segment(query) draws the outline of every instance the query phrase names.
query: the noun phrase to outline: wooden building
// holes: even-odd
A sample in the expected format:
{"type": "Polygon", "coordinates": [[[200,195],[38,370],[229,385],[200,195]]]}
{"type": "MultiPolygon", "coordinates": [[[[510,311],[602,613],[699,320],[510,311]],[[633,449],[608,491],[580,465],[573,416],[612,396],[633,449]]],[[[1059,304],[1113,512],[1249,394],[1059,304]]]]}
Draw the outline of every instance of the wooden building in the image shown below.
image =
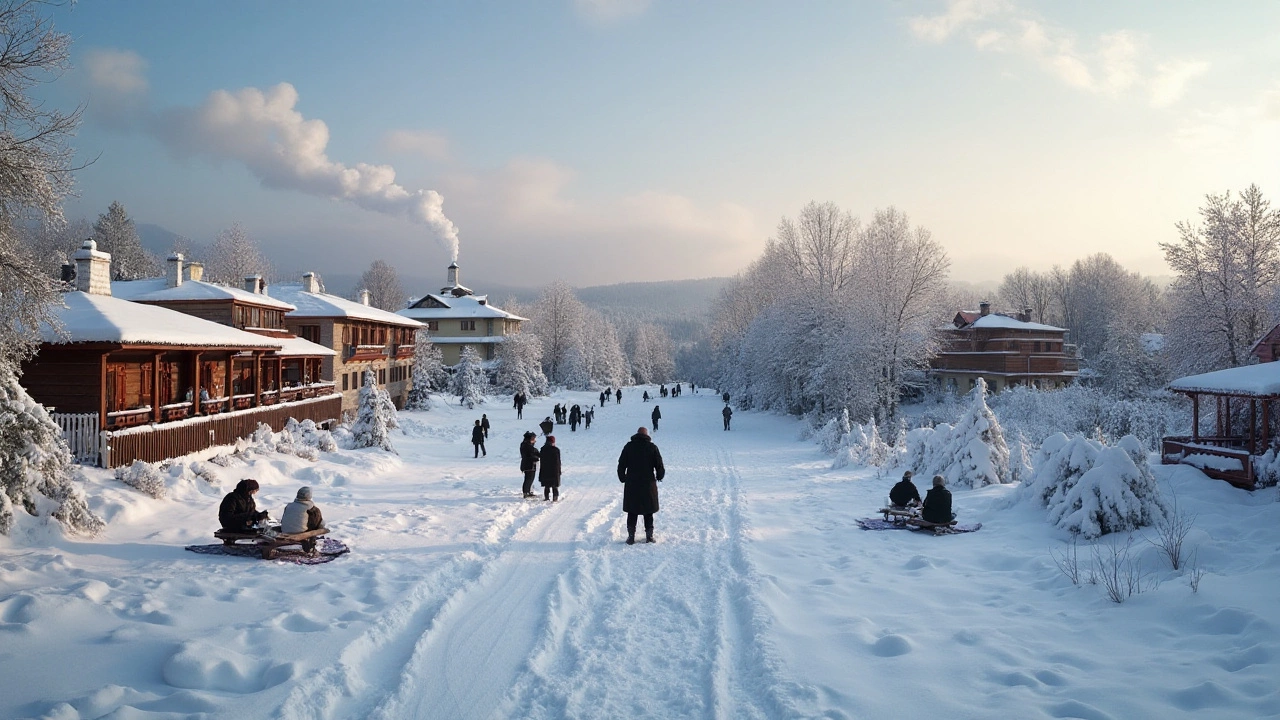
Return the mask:
{"type": "Polygon", "coordinates": [[[507,336],[519,331],[520,325],[525,319],[489,304],[487,296],[479,295],[459,283],[459,268],[456,262],[448,267],[448,284],[437,294],[429,294],[411,303],[408,308],[398,311],[397,314],[422,322],[426,327],[433,343],[440,347],[444,365],[451,366],[458,364],[464,347],[472,347],[484,362],[495,360],[497,347],[507,336]]]}
{"type": "Polygon", "coordinates": [[[333,378],[337,391],[342,393],[342,411],[352,412],[356,409],[363,370],[373,369],[379,385],[385,386],[398,408],[403,408],[411,383],[415,332],[424,326],[419,322],[369,305],[367,293],[357,302],[323,292],[315,273],[305,273],[300,284],[277,284],[266,289],[267,295],[295,307],[283,316],[286,329],[299,337],[334,351],[334,355],[324,358],[320,371],[324,376],[333,378]]]}
{"type": "Polygon", "coordinates": [[[975,386],[977,378],[982,377],[993,392],[1021,385],[1046,389],[1062,387],[1072,383],[1079,374],[1079,362],[1075,347],[1067,342],[1065,329],[1030,321],[1030,312],[1026,311],[1015,316],[990,312],[990,305],[984,301],[977,312],[961,310],[943,331],[942,349],[931,359],[929,376],[941,387],[958,392],[966,392],[975,386]]]}
{"type": "MultiPolygon", "coordinates": [[[[185,454],[249,434],[263,421],[278,431],[289,417],[323,422],[340,417],[340,401],[330,382],[285,388],[281,371],[288,359],[287,341],[245,331],[161,307],[133,302],[111,296],[110,255],[98,251],[90,240],[76,253],[76,290],[63,295],[63,306],[55,311],[60,328],[42,327],[43,341],[36,355],[24,365],[22,383],[35,400],[51,408],[66,432],[73,423],[82,432],[93,432],[94,442],[69,436],[73,448],[97,449],[96,461],[110,468],[137,460],[156,461],[185,454]],[[116,442],[115,434],[134,428],[116,442]]],[[[294,351],[316,352],[294,344],[294,351]]]]}
{"type": "Polygon", "coordinates": [[[1162,441],[1162,462],[1169,464],[1183,463],[1197,467],[1210,477],[1225,480],[1238,487],[1254,490],[1258,481],[1256,466],[1259,458],[1269,450],[1279,436],[1275,401],[1280,398],[1280,363],[1268,363],[1232,368],[1180,378],[1169,384],[1171,390],[1188,396],[1192,402],[1192,427],[1190,436],[1167,436],[1162,441]],[[1213,430],[1202,434],[1201,427],[1211,414],[1213,430]]]}

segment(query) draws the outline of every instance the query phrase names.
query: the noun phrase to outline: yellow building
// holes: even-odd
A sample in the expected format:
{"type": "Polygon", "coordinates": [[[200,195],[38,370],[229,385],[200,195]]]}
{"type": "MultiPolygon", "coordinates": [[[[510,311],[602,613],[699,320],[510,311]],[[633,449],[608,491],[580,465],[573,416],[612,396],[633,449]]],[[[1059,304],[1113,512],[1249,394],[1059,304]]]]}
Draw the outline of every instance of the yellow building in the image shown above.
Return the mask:
{"type": "Polygon", "coordinates": [[[445,365],[452,366],[457,364],[465,347],[471,347],[483,361],[495,360],[497,347],[507,335],[516,333],[525,319],[489,304],[487,296],[476,294],[459,283],[459,268],[456,262],[448,267],[448,284],[437,294],[428,294],[396,313],[425,325],[433,343],[440,347],[445,365]]]}

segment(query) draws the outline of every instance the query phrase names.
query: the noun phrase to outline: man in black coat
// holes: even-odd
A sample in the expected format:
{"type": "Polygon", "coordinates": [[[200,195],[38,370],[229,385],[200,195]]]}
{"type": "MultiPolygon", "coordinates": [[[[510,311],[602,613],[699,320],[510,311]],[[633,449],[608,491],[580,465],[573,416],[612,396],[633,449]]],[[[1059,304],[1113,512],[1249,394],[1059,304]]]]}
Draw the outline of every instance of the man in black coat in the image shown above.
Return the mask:
{"type": "Polygon", "coordinates": [[[660,411],[659,406],[655,405],[651,414],[652,425],[655,432],[658,428],[660,418],[662,417],[660,411]]]}
{"type": "Polygon", "coordinates": [[[905,472],[901,481],[894,485],[889,494],[890,503],[895,506],[902,507],[912,507],[920,505],[921,499],[918,490],[911,479],[912,475],[911,471],[905,472]]]}
{"type": "Polygon", "coordinates": [[[482,414],[482,417],[480,423],[483,430],[484,436],[486,439],[489,437],[489,433],[491,426],[490,422],[487,417],[487,414],[482,414]]]}
{"type": "Polygon", "coordinates": [[[947,524],[956,518],[952,510],[952,497],[950,491],[945,488],[945,479],[939,475],[933,478],[932,487],[928,492],[923,502],[921,518],[927,522],[941,524],[947,524]]]}
{"type": "Polygon", "coordinates": [[[527,399],[524,393],[523,392],[515,394],[515,407],[517,410],[517,418],[522,420],[523,409],[527,403],[527,399]]]}
{"type": "Polygon", "coordinates": [[[233,532],[250,533],[255,531],[253,526],[257,521],[267,519],[268,511],[257,512],[253,496],[260,489],[257,481],[253,479],[243,479],[237,485],[233,491],[225,496],[219,508],[219,518],[222,529],[233,532]]]}
{"type": "Polygon", "coordinates": [[[726,404],[722,411],[724,430],[729,432],[730,428],[730,423],[733,412],[728,404],[726,404]]]}
{"type": "Polygon", "coordinates": [[[483,452],[486,457],[487,455],[484,444],[485,437],[482,424],[480,420],[476,420],[472,430],[471,439],[474,449],[474,453],[473,457],[478,458],[483,452]]]}
{"type": "Polygon", "coordinates": [[[523,489],[523,498],[535,497],[532,488],[537,470],[537,464],[541,456],[535,445],[536,433],[526,432],[520,448],[521,461],[520,468],[524,474],[523,489]]]}
{"type": "Polygon", "coordinates": [[[555,436],[546,436],[546,442],[540,450],[540,458],[539,481],[544,490],[544,500],[558,501],[559,489],[562,471],[560,451],[555,444],[555,436]]]}
{"type": "Polygon", "coordinates": [[[622,391],[620,388],[615,391],[616,403],[620,404],[622,397],[622,391]]]}
{"type": "Polygon", "coordinates": [[[653,528],[653,514],[659,511],[657,483],[665,477],[665,470],[660,452],[651,439],[647,428],[640,427],[621,452],[618,463],[617,474],[620,482],[624,483],[623,511],[627,513],[628,544],[634,544],[638,515],[643,515],[647,543],[655,542],[653,528]]]}
{"type": "Polygon", "coordinates": [[[554,429],[554,425],[549,415],[539,426],[544,436],[550,435],[554,429]]]}

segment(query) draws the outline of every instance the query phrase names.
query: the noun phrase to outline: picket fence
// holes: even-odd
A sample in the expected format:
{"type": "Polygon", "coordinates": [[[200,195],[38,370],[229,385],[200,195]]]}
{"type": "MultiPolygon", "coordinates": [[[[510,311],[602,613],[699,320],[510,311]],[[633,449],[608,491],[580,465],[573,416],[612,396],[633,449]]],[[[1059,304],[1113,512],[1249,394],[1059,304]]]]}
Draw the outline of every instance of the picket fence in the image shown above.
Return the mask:
{"type": "Polygon", "coordinates": [[[53,420],[58,424],[76,463],[98,465],[100,460],[103,437],[99,429],[99,413],[51,413],[53,420]]]}

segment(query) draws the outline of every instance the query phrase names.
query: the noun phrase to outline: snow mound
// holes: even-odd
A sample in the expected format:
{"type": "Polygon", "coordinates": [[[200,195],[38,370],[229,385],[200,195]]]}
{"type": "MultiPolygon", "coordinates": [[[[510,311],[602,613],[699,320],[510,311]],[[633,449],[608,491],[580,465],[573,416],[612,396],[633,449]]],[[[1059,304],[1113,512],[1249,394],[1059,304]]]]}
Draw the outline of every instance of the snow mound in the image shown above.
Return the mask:
{"type": "Polygon", "coordinates": [[[292,679],[298,670],[294,663],[272,664],[268,661],[255,659],[222,647],[193,641],[184,643],[163,665],[163,677],[166,683],[174,687],[196,690],[217,691],[245,694],[257,692],[292,679]]]}
{"type": "Polygon", "coordinates": [[[163,499],[166,495],[166,486],[159,469],[156,465],[140,460],[135,460],[130,466],[117,468],[115,474],[117,480],[155,499],[163,499]]]}

